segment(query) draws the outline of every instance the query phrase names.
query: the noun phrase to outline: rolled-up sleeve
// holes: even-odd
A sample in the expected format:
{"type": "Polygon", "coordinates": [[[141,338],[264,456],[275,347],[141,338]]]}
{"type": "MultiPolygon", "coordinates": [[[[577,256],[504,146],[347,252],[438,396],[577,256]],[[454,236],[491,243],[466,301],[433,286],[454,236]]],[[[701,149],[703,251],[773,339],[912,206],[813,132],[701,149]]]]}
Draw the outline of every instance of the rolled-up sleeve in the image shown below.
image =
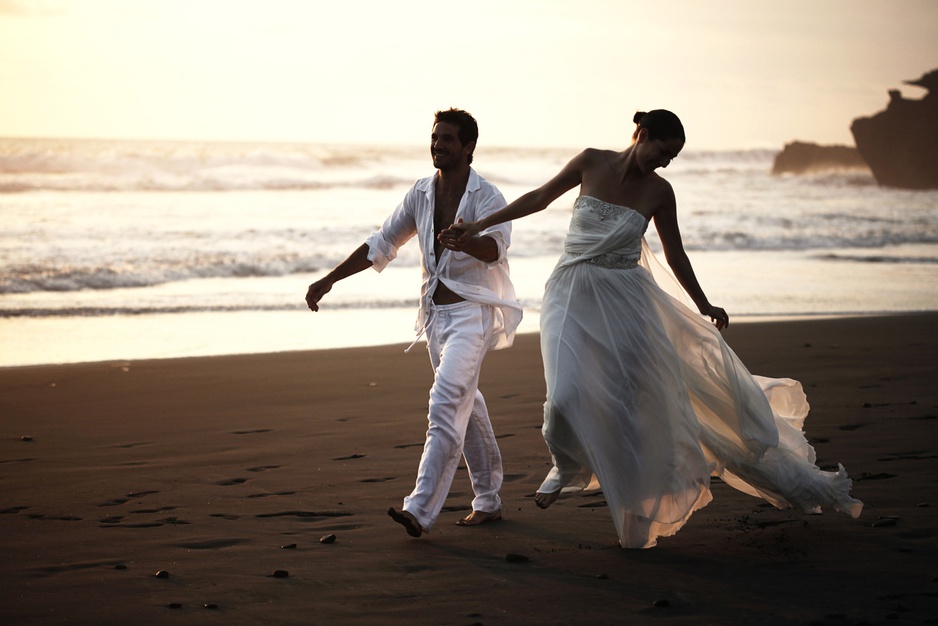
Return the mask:
{"type": "MultiPolygon", "coordinates": [[[[495,267],[507,258],[507,252],[510,245],[511,231],[511,222],[505,222],[489,228],[479,233],[479,237],[491,237],[497,245],[497,258],[490,262],[484,262],[487,267],[495,267]]],[[[492,188],[493,192],[480,204],[475,220],[480,220],[505,207],[507,203],[501,193],[492,188]]]]}
{"type": "Polygon", "coordinates": [[[497,258],[491,262],[483,261],[487,267],[493,267],[497,265],[507,258],[507,251],[510,244],[510,225],[506,228],[502,228],[503,224],[501,224],[496,227],[478,233],[480,237],[489,237],[494,240],[497,246],[497,258]]]}
{"type": "Polygon", "coordinates": [[[372,263],[375,270],[380,272],[392,261],[396,258],[398,249],[410,240],[417,232],[414,204],[412,201],[414,189],[412,188],[405,198],[385,221],[381,228],[369,236],[366,240],[369,249],[368,258],[372,263]]]}

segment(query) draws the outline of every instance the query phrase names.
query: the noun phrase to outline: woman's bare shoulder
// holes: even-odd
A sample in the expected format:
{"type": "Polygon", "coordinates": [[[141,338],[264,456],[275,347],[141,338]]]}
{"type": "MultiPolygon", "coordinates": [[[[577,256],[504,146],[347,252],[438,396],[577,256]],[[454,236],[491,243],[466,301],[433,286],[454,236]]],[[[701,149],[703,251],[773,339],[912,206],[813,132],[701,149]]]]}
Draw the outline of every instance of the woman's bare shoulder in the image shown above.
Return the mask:
{"type": "Polygon", "coordinates": [[[579,156],[591,160],[608,160],[618,154],[611,150],[587,147],[581,152],[579,156]]]}
{"type": "Polygon", "coordinates": [[[649,177],[650,190],[655,206],[654,214],[663,209],[676,210],[676,197],[671,183],[656,172],[649,177]]]}
{"type": "Polygon", "coordinates": [[[579,153],[572,161],[580,171],[587,171],[602,166],[607,166],[612,162],[616,155],[614,151],[592,148],[586,148],[579,153]]]}

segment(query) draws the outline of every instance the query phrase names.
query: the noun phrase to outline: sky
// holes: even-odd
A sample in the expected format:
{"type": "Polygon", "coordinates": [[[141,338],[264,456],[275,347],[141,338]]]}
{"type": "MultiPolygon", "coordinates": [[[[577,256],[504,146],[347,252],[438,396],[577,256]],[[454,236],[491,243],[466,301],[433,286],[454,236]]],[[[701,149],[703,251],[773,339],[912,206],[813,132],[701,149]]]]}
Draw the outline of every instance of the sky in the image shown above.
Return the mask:
{"type": "Polygon", "coordinates": [[[352,144],[422,144],[429,136],[434,110],[455,106],[470,111],[480,122],[480,145],[624,148],[630,140],[634,111],[668,107],[683,118],[690,147],[704,150],[778,148],[794,140],[853,145],[850,121],[884,109],[890,89],[901,89],[906,97],[922,97],[923,89],[902,84],[938,67],[938,0],[472,0],[464,2],[429,0],[0,0],[0,137],[41,137],[180,140],[283,141],[352,144]]]}

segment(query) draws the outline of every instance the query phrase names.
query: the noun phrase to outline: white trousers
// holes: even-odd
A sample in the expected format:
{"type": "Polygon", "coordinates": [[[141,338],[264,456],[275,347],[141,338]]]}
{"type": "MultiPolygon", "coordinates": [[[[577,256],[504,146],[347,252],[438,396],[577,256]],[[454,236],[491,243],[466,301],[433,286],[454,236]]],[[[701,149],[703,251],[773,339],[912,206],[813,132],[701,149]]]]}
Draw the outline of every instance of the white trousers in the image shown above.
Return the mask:
{"type": "Polygon", "coordinates": [[[428,418],[429,426],[413,492],[404,499],[404,510],[411,512],[425,530],[432,528],[444,504],[461,457],[465,458],[474,494],[472,510],[494,512],[501,508],[499,493],[503,478],[502,461],[484,399],[478,388],[481,366],[492,337],[494,316],[492,307],[470,302],[460,302],[452,305],[433,305],[427,329],[428,350],[434,373],[434,381],[430,391],[428,418]]]}

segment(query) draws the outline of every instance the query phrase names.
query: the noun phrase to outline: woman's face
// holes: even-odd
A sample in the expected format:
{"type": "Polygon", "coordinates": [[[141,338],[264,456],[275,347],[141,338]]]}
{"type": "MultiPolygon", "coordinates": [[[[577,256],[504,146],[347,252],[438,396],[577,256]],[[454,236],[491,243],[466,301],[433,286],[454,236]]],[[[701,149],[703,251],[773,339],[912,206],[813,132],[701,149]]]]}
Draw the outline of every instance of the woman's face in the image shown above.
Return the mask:
{"type": "Polygon", "coordinates": [[[662,140],[648,139],[647,133],[639,142],[640,149],[639,158],[639,165],[644,173],[649,173],[659,168],[666,168],[670,163],[680,152],[684,145],[684,141],[679,139],[662,140]]]}

